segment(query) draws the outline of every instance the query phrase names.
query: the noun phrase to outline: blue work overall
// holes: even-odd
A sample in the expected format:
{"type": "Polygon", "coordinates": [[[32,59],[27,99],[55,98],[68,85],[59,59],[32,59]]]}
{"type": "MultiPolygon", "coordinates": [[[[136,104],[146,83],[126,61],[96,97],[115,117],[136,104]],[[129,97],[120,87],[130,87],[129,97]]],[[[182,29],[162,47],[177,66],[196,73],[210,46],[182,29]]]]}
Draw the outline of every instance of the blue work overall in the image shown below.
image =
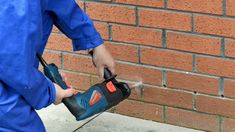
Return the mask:
{"type": "Polygon", "coordinates": [[[45,77],[38,69],[38,61],[36,57],[36,52],[42,54],[49,36],[51,32],[53,25],[57,26],[62,32],[72,40],[74,51],[83,50],[96,47],[104,42],[96,30],[91,20],[79,7],[74,0],[0,0],[0,132],[41,132],[45,131],[43,123],[35,111],[35,109],[40,109],[48,106],[55,101],[55,88],[52,82],[45,77]]]}

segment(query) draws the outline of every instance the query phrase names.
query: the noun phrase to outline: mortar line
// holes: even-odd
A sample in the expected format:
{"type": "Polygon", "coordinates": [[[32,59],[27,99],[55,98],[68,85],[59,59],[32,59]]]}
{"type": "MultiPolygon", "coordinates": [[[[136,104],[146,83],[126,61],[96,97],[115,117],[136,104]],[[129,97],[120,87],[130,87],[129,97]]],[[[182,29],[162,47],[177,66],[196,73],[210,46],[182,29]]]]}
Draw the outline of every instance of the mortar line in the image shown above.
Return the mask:
{"type": "Polygon", "coordinates": [[[218,92],[219,90],[218,94],[222,97],[224,97],[224,77],[220,77],[219,81],[219,85],[218,92]]]}
{"type": "Polygon", "coordinates": [[[197,95],[197,93],[195,92],[194,91],[192,103],[193,105],[193,110],[196,111],[197,109],[196,105],[197,101],[196,103],[197,95]]]}
{"type": "Polygon", "coordinates": [[[108,24],[108,28],[109,36],[109,40],[112,41],[113,40],[112,35],[112,26],[109,22],[108,24]]]}
{"type": "Polygon", "coordinates": [[[167,71],[166,70],[162,70],[162,86],[165,88],[167,88],[167,71]]]}
{"type": "Polygon", "coordinates": [[[194,13],[192,13],[191,21],[192,29],[191,28],[192,32],[191,30],[192,34],[194,31],[194,13]]]}
{"type": "Polygon", "coordinates": [[[221,116],[217,117],[219,118],[219,132],[223,132],[223,126],[222,128],[223,122],[223,120],[221,116]]]}
{"type": "Polygon", "coordinates": [[[167,37],[166,30],[164,28],[162,31],[162,46],[163,48],[167,48],[167,39],[166,41],[167,37]]]}
{"type": "Polygon", "coordinates": [[[138,7],[136,5],[135,9],[135,13],[136,21],[136,26],[139,27],[139,16],[138,7]]]}
{"type": "Polygon", "coordinates": [[[192,61],[192,72],[197,72],[196,65],[196,56],[197,55],[193,54],[192,61]]]}
{"type": "Polygon", "coordinates": [[[222,38],[221,41],[221,48],[220,53],[223,58],[225,58],[225,38],[222,38]]]}
{"type": "Polygon", "coordinates": [[[138,48],[136,49],[138,49],[137,53],[138,59],[138,63],[141,64],[142,64],[141,59],[142,59],[141,48],[139,45],[138,48]]]}
{"type": "Polygon", "coordinates": [[[167,106],[163,106],[163,122],[166,123],[166,114],[167,106]]]}
{"type": "Polygon", "coordinates": [[[164,0],[164,9],[167,9],[168,7],[168,0],[164,0]]]}
{"type": "Polygon", "coordinates": [[[83,7],[85,13],[86,11],[86,0],[84,0],[83,7]]]}
{"type": "Polygon", "coordinates": [[[64,69],[64,56],[62,51],[61,54],[61,69],[64,69]]]}
{"type": "Polygon", "coordinates": [[[222,8],[223,14],[223,16],[226,16],[226,11],[227,11],[226,7],[227,5],[226,0],[223,0],[222,8]]]}

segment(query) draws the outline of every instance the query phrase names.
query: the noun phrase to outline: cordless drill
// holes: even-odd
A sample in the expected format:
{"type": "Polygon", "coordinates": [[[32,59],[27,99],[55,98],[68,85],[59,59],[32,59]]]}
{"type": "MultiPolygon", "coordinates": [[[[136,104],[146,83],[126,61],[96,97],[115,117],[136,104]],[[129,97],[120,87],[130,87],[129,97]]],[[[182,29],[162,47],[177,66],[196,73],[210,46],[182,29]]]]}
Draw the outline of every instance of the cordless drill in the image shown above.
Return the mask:
{"type": "MultiPolygon", "coordinates": [[[[94,115],[95,114],[105,111],[110,108],[116,105],[122,101],[130,96],[131,92],[131,90],[127,83],[117,81],[116,79],[116,75],[112,75],[112,73],[108,70],[110,69],[105,68],[104,71],[104,77],[105,81],[102,82],[94,85],[86,91],[83,93],[79,93],[70,97],[64,98],[62,101],[68,109],[75,117],[77,121],[82,120],[94,115]]],[[[50,64],[47,64],[45,60],[39,55],[41,54],[37,54],[37,58],[38,58],[43,67],[44,73],[51,81],[59,85],[62,89],[67,89],[68,87],[64,81],[58,70],[58,68],[54,63],[50,64]]],[[[90,52],[91,55],[93,55],[93,52],[90,52]]]]}

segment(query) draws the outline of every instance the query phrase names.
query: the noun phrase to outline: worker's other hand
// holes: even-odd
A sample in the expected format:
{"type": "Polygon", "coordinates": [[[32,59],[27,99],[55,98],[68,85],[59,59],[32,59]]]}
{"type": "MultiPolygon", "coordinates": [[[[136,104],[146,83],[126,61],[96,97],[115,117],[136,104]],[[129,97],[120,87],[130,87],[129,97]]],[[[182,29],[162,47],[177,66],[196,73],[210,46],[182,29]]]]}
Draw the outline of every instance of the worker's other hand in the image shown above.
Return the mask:
{"type": "Polygon", "coordinates": [[[54,104],[56,105],[61,103],[63,98],[70,97],[73,95],[77,94],[78,92],[78,91],[72,88],[67,89],[65,90],[63,89],[58,85],[54,83],[54,84],[56,91],[56,98],[54,104]]]}
{"type": "MultiPolygon", "coordinates": [[[[72,86],[71,86],[67,89],[65,90],[60,87],[60,86],[55,83],[54,84],[56,91],[56,98],[54,104],[56,105],[61,103],[63,98],[70,97],[73,95],[77,94],[79,91],[72,88],[72,86]]],[[[67,82],[67,78],[65,73],[61,72],[60,73],[65,82],[67,82]]]]}
{"type": "Polygon", "coordinates": [[[95,48],[94,47],[93,54],[93,63],[96,65],[98,74],[101,79],[103,79],[104,73],[104,68],[108,67],[107,68],[113,73],[111,74],[115,74],[115,63],[113,58],[106,48],[105,47],[104,45],[101,45],[99,46],[95,48]]]}

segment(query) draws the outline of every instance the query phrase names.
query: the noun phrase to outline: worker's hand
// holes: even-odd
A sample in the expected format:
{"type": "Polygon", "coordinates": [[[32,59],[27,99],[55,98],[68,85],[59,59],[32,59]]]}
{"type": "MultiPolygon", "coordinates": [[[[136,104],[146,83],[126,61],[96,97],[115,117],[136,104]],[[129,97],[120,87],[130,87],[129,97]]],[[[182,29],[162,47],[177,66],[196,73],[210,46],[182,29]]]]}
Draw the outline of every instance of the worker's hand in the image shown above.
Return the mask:
{"type": "MultiPolygon", "coordinates": [[[[60,87],[60,86],[55,83],[54,84],[56,91],[56,98],[54,104],[56,105],[61,103],[63,98],[70,97],[73,95],[77,94],[79,91],[72,88],[72,86],[71,86],[67,89],[65,90],[60,87]]],[[[67,82],[67,78],[65,73],[61,72],[60,73],[65,82],[67,82]]]]}
{"type": "Polygon", "coordinates": [[[78,91],[72,88],[67,89],[65,90],[63,89],[58,85],[54,83],[54,84],[56,91],[56,98],[54,104],[56,105],[61,103],[63,98],[70,97],[73,95],[77,94],[78,92],[78,91]]]}
{"type": "Polygon", "coordinates": [[[97,70],[99,77],[103,79],[104,73],[104,68],[107,67],[114,75],[115,73],[115,63],[113,58],[106,48],[105,47],[104,45],[101,45],[99,46],[95,48],[94,47],[93,54],[93,63],[96,65],[97,69],[97,70]]]}

